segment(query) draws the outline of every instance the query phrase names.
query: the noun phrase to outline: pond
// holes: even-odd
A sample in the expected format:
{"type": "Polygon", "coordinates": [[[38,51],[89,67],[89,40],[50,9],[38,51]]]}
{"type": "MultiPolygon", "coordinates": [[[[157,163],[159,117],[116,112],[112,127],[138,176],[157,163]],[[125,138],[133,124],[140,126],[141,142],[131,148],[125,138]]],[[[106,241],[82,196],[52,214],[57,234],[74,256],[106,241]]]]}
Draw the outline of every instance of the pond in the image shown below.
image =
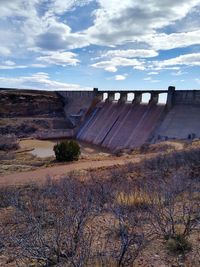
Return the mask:
{"type": "Polygon", "coordinates": [[[23,149],[30,149],[30,153],[38,157],[43,158],[47,157],[54,156],[54,152],[53,149],[54,145],[58,142],[56,140],[52,140],[48,141],[31,139],[20,140],[20,148],[23,149]]]}
{"type": "MultiPolygon", "coordinates": [[[[60,141],[63,141],[63,139],[46,140],[28,139],[22,139],[19,144],[21,149],[27,150],[31,150],[28,152],[38,157],[43,158],[54,156],[54,152],[53,149],[54,145],[60,141]]],[[[79,142],[79,144],[81,148],[81,152],[82,158],[92,158],[109,156],[110,154],[109,152],[104,149],[84,143],[85,142],[79,142]]]]}

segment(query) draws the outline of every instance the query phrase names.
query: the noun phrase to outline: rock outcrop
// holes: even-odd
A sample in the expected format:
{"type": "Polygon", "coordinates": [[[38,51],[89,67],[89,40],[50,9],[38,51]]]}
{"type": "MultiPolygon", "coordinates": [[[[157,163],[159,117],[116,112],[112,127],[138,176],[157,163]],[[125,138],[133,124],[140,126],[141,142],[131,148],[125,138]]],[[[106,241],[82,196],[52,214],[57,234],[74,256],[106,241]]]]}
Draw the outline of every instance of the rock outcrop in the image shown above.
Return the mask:
{"type": "Polygon", "coordinates": [[[19,137],[23,137],[30,136],[39,132],[47,131],[64,130],[68,128],[64,112],[64,105],[62,101],[58,95],[54,92],[39,91],[33,90],[14,90],[10,89],[6,90],[4,89],[0,90],[0,134],[6,135],[7,134],[15,134],[19,137]]]}

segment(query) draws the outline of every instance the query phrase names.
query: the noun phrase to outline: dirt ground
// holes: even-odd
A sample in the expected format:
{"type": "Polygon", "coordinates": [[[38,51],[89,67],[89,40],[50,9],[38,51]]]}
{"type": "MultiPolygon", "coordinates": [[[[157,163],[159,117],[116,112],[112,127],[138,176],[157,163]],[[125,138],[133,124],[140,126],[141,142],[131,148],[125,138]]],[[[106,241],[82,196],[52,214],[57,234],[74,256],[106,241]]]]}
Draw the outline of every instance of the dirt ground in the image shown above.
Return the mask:
{"type": "MultiPolygon", "coordinates": [[[[127,157],[119,158],[115,158],[100,160],[87,160],[76,162],[64,164],[57,165],[57,166],[42,168],[32,171],[20,172],[7,175],[0,175],[0,186],[21,185],[29,183],[41,183],[41,184],[45,182],[48,176],[50,176],[54,178],[55,179],[59,179],[61,176],[71,172],[81,171],[92,170],[100,168],[114,167],[118,165],[122,165],[126,164],[130,162],[135,163],[137,163],[146,158],[147,158],[147,156],[141,155],[142,156],[127,157]]],[[[152,157],[154,155],[148,155],[148,157],[152,157]]]]}
{"type": "Polygon", "coordinates": [[[92,170],[100,168],[106,168],[129,163],[137,163],[145,159],[154,157],[159,153],[166,153],[175,150],[180,150],[184,148],[184,144],[180,142],[166,142],[149,146],[146,151],[137,150],[127,153],[127,151],[121,154],[120,157],[110,153],[103,149],[83,143],[80,143],[81,149],[81,156],[79,162],[65,163],[65,164],[56,162],[52,153],[54,145],[57,141],[47,141],[31,140],[29,139],[20,141],[20,147],[19,151],[14,152],[7,156],[7,159],[0,160],[0,186],[15,185],[20,185],[35,182],[40,183],[44,183],[48,176],[54,177],[56,179],[70,172],[78,172],[88,170],[92,170]],[[42,155],[42,157],[38,156],[42,155]]]}
{"type": "MultiPolygon", "coordinates": [[[[38,169],[60,165],[55,159],[53,148],[55,144],[56,144],[58,140],[46,141],[31,139],[22,139],[19,143],[20,147],[18,150],[8,151],[0,151],[0,175],[6,175],[20,172],[38,170],[38,169]]],[[[90,160],[94,161],[113,158],[113,155],[107,151],[94,146],[88,145],[80,142],[81,151],[81,155],[79,160],[80,162],[85,161],[90,161],[90,160]]]]}

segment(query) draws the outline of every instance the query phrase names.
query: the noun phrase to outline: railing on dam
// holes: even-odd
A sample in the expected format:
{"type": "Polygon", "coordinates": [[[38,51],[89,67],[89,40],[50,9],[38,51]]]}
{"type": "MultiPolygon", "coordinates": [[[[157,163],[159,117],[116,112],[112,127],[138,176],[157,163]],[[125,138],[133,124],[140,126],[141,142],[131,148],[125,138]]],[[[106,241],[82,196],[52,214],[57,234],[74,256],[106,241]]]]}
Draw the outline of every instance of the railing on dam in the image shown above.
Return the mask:
{"type": "Polygon", "coordinates": [[[87,104],[90,101],[94,100],[97,102],[105,101],[103,102],[131,102],[134,104],[138,104],[143,102],[144,95],[149,95],[147,103],[151,104],[152,103],[160,103],[160,99],[166,99],[161,103],[165,102],[167,109],[171,109],[173,105],[179,104],[183,104],[187,105],[189,104],[200,105],[200,90],[175,90],[175,86],[169,86],[167,90],[118,90],[120,89],[114,90],[99,90],[98,88],[94,88],[93,91],[59,91],[58,94],[60,95],[69,103],[73,102],[77,103],[78,98],[80,101],[80,105],[84,100],[87,104]]]}
{"type": "Polygon", "coordinates": [[[118,100],[116,101],[123,102],[130,102],[130,98],[132,103],[141,103],[144,95],[150,95],[148,103],[158,103],[161,96],[165,95],[166,100],[165,102],[170,109],[175,104],[196,105],[200,105],[200,90],[175,90],[175,86],[170,86],[169,85],[168,90],[111,90],[113,91],[105,90],[99,90],[95,87],[93,91],[95,97],[99,99],[99,101],[105,101],[112,102],[118,100]]]}
{"type": "Polygon", "coordinates": [[[134,104],[139,104],[145,102],[150,104],[152,103],[156,104],[159,103],[163,103],[168,105],[166,106],[170,109],[173,104],[175,88],[175,87],[171,86],[166,90],[111,90],[113,91],[105,90],[99,90],[96,88],[93,89],[94,97],[99,101],[112,102],[116,102],[116,101],[120,103],[131,102],[134,104]]]}
{"type": "Polygon", "coordinates": [[[98,90],[98,88],[94,88],[93,91],[59,91],[58,94],[60,95],[67,100],[68,100],[68,104],[74,100],[76,103],[77,99],[86,99],[90,100],[95,98],[97,102],[103,101],[112,102],[116,101],[121,102],[131,102],[136,104],[139,103],[143,102],[143,96],[149,94],[149,99],[148,103],[158,103],[159,101],[160,95],[166,94],[166,101],[165,101],[169,107],[172,105],[174,92],[175,92],[175,87],[171,86],[166,90],[98,90]]]}

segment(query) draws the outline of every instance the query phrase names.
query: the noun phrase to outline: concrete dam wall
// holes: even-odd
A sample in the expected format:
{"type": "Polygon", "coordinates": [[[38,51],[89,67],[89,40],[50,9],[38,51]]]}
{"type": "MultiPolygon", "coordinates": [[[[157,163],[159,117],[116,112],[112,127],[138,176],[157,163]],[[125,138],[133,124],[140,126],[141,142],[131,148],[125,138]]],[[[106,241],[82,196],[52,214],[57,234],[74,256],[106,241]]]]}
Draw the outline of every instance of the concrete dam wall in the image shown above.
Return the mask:
{"type": "Polygon", "coordinates": [[[130,148],[142,145],[146,141],[156,125],[162,114],[164,110],[165,106],[163,105],[149,104],[151,105],[143,104],[117,103],[112,103],[107,102],[102,104],[102,106],[98,106],[94,112],[90,117],[83,127],[79,131],[77,135],[78,139],[82,140],[111,149],[120,148],[130,148]]]}
{"type": "Polygon", "coordinates": [[[160,126],[157,130],[155,134],[156,134],[157,139],[183,139],[200,138],[200,106],[185,105],[181,104],[173,107],[166,115],[166,116],[160,126]]]}
{"type": "MultiPolygon", "coordinates": [[[[76,139],[105,147],[112,150],[138,147],[147,142],[156,142],[169,139],[181,139],[200,138],[200,91],[196,90],[182,90],[176,91],[174,87],[169,87],[168,90],[160,91],[152,90],[148,91],[98,91],[97,89],[90,93],[90,104],[84,114],[81,124],[77,126],[76,133],[76,139]],[[159,95],[163,93],[167,93],[167,100],[166,104],[158,104],[159,95]],[[150,99],[148,103],[142,103],[142,96],[145,92],[150,94],[150,99]],[[132,102],[128,101],[127,97],[129,93],[134,93],[134,98],[132,102]],[[121,95],[117,102],[114,97],[117,92],[121,95]],[[104,92],[108,95],[106,100],[103,99],[104,92]]],[[[81,96],[79,100],[79,108],[81,108],[81,96]]],[[[84,99],[83,106],[86,103],[84,99]]]]}

